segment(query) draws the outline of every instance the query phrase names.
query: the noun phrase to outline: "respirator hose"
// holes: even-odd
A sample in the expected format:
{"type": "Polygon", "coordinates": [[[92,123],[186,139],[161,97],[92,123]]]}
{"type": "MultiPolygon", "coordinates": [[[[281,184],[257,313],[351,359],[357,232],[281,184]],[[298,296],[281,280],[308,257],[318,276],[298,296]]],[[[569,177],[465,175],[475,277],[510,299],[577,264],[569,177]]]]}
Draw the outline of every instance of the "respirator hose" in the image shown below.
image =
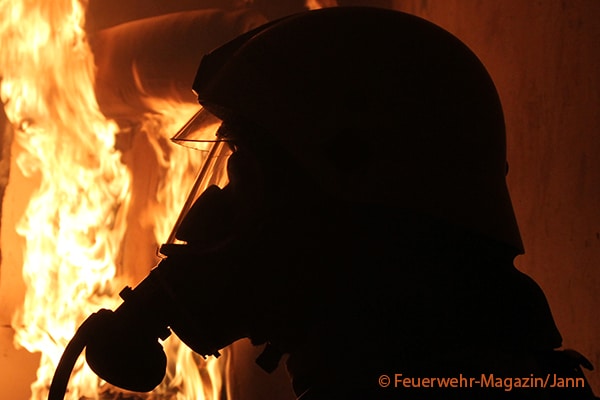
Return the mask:
{"type": "Polygon", "coordinates": [[[77,360],[89,341],[90,336],[93,332],[98,330],[105,320],[105,316],[112,313],[110,310],[102,309],[91,315],[83,322],[67,345],[62,355],[52,380],[49,391],[48,400],[63,400],[65,396],[70,376],[77,360]]]}

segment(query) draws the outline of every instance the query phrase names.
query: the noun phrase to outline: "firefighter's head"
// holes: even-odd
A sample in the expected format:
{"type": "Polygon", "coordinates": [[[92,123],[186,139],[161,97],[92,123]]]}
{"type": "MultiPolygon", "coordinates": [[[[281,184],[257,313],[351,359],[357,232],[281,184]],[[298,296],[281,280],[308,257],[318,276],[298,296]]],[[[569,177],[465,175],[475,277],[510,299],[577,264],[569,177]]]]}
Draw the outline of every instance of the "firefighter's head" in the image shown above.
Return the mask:
{"type": "Polygon", "coordinates": [[[336,201],[392,207],[434,217],[510,246],[517,253],[523,249],[505,179],[506,171],[505,130],[502,109],[494,84],[479,59],[457,38],[425,20],[397,11],[357,7],[337,7],[303,13],[272,22],[242,36],[207,55],[201,63],[194,85],[200,105],[223,121],[220,134],[244,158],[244,151],[256,155],[270,178],[292,187],[296,178],[313,184],[316,191],[336,201]]]}

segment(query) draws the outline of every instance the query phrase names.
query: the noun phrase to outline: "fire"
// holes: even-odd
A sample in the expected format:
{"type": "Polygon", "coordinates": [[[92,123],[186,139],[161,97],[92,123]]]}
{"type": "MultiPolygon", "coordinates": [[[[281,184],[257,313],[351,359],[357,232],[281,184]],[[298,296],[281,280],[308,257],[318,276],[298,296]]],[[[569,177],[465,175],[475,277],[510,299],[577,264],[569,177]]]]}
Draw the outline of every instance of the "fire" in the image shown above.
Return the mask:
{"type": "MultiPolygon", "coordinates": [[[[1,93],[7,115],[16,128],[13,156],[23,175],[28,179],[39,182],[39,188],[29,201],[28,207],[16,230],[26,241],[23,259],[23,276],[28,289],[22,309],[14,316],[15,341],[29,351],[42,353],[37,382],[32,385],[32,399],[44,399],[57,362],[79,323],[99,307],[114,307],[117,303],[114,294],[115,260],[124,231],[123,216],[127,209],[130,176],[128,170],[121,165],[119,153],[113,149],[117,126],[103,117],[98,108],[93,91],[94,69],[93,60],[80,24],[83,11],[80,3],[62,0],[50,2],[13,1],[0,3],[3,19],[0,26],[1,39],[0,66],[3,75],[1,93]]],[[[98,380],[80,360],[73,377],[74,387],[68,398],[93,397],[98,380]]]]}
{"type": "MultiPolygon", "coordinates": [[[[24,307],[14,316],[15,342],[31,352],[40,352],[42,356],[36,382],[32,384],[32,400],[46,399],[54,370],[65,347],[79,325],[87,316],[101,308],[114,308],[121,302],[116,294],[124,284],[117,279],[117,267],[122,240],[127,228],[126,222],[131,192],[131,172],[122,161],[122,155],[114,146],[119,127],[100,113],[94,91],[94,60],[83,29],[84,3],[74,0],[0,0],[0,49],[1,97],[7,116],[15,128],[15,142],[11,153],[23,176],[39,187],[28,201],[27,209],[16,229],[25,240],[22,270],[27,289],[24,307]]],[[[163,158],[166,174],[157,196],[158,208],[151,213],[157,243],[165,240],[186,196],[179,189],[188,187],[201,161],[197,154],[191,155],[190,150],[170,148],[165,152],[163,142],[189,114],[189,110],[171,107],[161,110],[166,117],[146,118],[144,128],[159,155],[169,154],[163,158]]],[[[173,338],[164,344],[178,356],[168,355],[171,363],[165,384],[151,398],[174,398],[181,399],[214,398],[221,388],[227,357],[219,363],[200,360],[173,338]]],[[[66,399],[97,398],[102,384],[80,358],[72,376],[66,399]]]]}

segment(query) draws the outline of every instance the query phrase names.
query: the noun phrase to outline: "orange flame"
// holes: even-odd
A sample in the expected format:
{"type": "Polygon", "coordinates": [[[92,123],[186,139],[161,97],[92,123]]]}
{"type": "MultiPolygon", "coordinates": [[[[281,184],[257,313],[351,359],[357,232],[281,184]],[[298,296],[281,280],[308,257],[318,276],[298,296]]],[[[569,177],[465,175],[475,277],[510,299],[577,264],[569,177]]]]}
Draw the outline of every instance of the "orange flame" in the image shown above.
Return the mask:
{"type": "MultiPolygon", "coordinates": [[[[99,111],[93,91],[94,63],[81,26],[83,10],[78,2],[61,0],[49,2],[13,1],[0,2],[0,11],[3,17],[0,27],[1,46],[0,67],[2,74],[1,96],[8,117],[17,128],[15,140],[19,148],[15,161],[25,177],[39,182],[39,188],[30,200],[27,209],[16,230],[26,241],[23,263],[23,276],[28,289],[23,307],[14,317],[15,341],[29,351],[42,353],[37,382],[32,385],[32,399],[44,399],[56,365],[66,344],[85,317],[100,307],[113,307],[117,304],[112,285],[116,270],[114,262],[125,227],[122,216],[126,213],[130,178],[128,171],[121,165],[119,153],[113,149],[117,125],[106,120],[99,111]]],[[[98,380],[80,360],[73,375],[73,389],[67,398],[94,397],[98,380]]]]}
{"type": "MultiPolygon", "coordinates": [[[[115,308],[120,302],[115,294],[123,285],[115,281],[116,261],[126,226],[131,177],[115,147],[116,124],[106,119],[100,111],[94,93],[94,61],[83,30],[84,5],[76,0],[0,0],[0,65],[1,81],[0,94],[8,117],[16,129],[13,157],[25,177],[39,184],[16,231],[25,239],[23,274],[27,289],[24,307],[14,316],[15,342],[29,351],[42,353],[37,382],[32,384],[32,400],[46,399],[52,376],[64,348],[82,321],[100,308],[115,308]]],[[[156,394],[177,391],[176,399],[217,398],[227,361],[218,363],[199,360],[183,345],[170,338],[166,346],[178,352],[176,365],[170,365],[168,378],[156,394]]],[[[157,243],[164,240],[183,202],[179,189],[193,179],[199,160],[193,161],[188,150],[183,149],[171,154],[163,187],[157,195],[164,209],[158,211],[154,221],[157,243]],[[176,159],[178,168],[170,166],[176,159]]],[[[66,399],[97,398],[101,383],[80,358],[73,373],[66,399]]],[[[157,125],[164,139],[164,127],[179,125],[184,117],[169,109],[169,119],[161,119],[157,125]]],[[[152,133],[158,141],[158,131],[152,133]]]]}

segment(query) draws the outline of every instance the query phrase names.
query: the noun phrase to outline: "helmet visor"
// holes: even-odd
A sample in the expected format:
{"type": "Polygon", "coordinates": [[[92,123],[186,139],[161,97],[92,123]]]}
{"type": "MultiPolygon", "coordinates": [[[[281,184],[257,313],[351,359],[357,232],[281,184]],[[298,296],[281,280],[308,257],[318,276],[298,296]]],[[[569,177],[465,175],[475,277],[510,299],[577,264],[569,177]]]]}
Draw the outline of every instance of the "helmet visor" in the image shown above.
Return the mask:
{"type": "Polygon", "coordinates": [[[218,130],[222,122],[219,118],[204,108],[201,108],[171,139],[174,143],[204,151],[209,151],[214,143],[220,141],[224,139],[218,135],[218,130]]]}
{"type": "Polygon", "coordinates": [[[226,167],[228,158],[232,150],[226,145],[226,141],[219,132],[222,121],[207,110],[202,108],[171,138],[174,143],[202,151],[203,160],[199,172],[168,239],[165,244],[172,244],[177,242],[176,234],[188,212],[199,196],[211,185],[222,187],[227,183],[228,179],[226,167]]]}

